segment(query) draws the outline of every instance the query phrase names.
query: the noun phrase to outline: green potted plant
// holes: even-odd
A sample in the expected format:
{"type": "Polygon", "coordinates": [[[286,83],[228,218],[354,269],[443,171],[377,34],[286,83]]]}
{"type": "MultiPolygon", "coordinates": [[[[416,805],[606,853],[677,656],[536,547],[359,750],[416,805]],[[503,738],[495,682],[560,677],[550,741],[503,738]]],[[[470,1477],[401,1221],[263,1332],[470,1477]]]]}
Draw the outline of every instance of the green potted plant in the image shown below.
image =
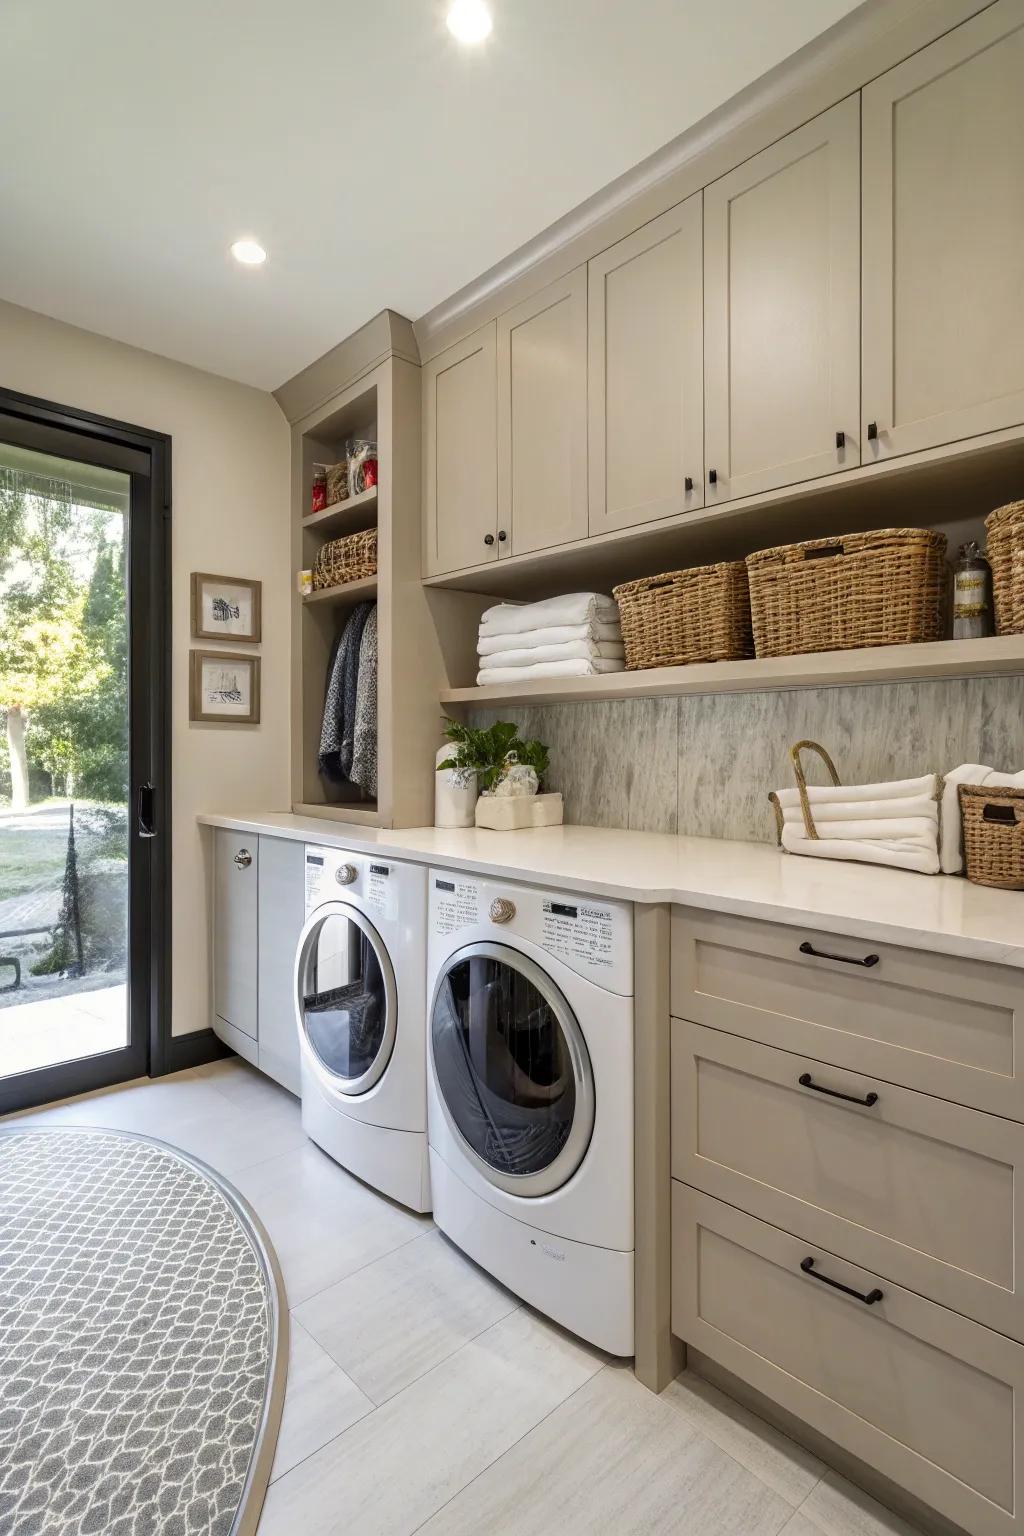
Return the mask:
{"type": "MultiPolygon", "coordinates": [[[[452,746],[438,753],[437,772],[447,774],[453,790],[472,786],[480,793],[475,806],[475,825],[499,829],[558,824],[563,819],[561,794],[542,792],[544,779],[549,767],[549,751],[544,743],[536,739],[522,739],[514,722],[499,721],[483,729],[445,718],[445,734],[452,746]]],[[[435,818],[438,825],[462,825],[461,821],[435,818]]],[[[442,797],[439,793],[438,806],[440,811],[442,797]]]]}

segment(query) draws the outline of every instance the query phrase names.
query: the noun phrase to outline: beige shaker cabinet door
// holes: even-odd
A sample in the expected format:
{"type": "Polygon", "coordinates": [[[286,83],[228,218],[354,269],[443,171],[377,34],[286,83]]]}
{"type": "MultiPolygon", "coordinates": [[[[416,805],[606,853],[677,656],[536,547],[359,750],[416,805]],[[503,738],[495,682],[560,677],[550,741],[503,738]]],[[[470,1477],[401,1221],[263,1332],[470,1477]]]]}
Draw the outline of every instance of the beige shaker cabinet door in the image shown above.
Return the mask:
{"type": "Polygon", "coordinates": [[[217,828],[214,834],[213,991],[214,1012],[218,1018],[255,1041],[258,1036],[258,909],[259,837],[217,828]]]}
{"type": "Polygon", "coordinates": [[[704,506],[702,199],[699,192],[589,262],[589,530],[592,535],[636,525],[704,506]]]}
{"type": "Polygon", "coordinates": [[[704,278],[706,501],[709,505],[824,476],[860,464],[859,99],[854,95],[755,156],[704,190],[704,278]]]}
{"type": "Polygon", "coordinates": [[[500,555],[523,554],[586,537],[588,530],[587,483],[587,274],[583,266],[497,319],[498,393],[498,534],[500,555]]]}
{"type": "Polygon", "coordinates": [[[428,362],[422,367],[424,502],[424,575],[440,575],[497,559],[496,326],[493,322],[428,362]]]}
{"type": "Polygon", "coordinates": [[[1020,0],[1001,0],[870,84],[863,91],[863,403],[865,463],[1024,423],[1024,6],[1020,0]]]}

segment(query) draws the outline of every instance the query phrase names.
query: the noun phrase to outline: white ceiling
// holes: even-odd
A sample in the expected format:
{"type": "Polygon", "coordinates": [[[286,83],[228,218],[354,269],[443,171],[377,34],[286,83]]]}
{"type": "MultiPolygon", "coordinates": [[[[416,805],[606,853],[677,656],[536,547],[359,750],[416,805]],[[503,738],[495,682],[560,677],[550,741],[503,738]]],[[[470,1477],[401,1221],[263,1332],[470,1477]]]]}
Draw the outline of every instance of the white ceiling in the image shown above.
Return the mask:
{"type": "Polygon", "coordinates": [[[385,306],[415,319],[855,8],[856,0],[493,0],[494,33],[478,50],[460,48],[445,30],[441,0],[5,0],[0,91],[0,297],[262,388],[276,387],[385,306]],[[241,270],[226,254],[232,239],[255,234],[271,252],[263,269],[241,270]]]}

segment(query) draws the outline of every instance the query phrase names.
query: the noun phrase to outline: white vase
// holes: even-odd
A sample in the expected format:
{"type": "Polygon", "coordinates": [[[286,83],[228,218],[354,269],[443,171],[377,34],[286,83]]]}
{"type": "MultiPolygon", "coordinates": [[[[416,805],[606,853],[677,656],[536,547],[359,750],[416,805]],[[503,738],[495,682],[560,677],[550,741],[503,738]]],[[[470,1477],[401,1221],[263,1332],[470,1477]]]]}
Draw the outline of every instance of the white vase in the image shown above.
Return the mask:
{"type": "MultiPolygon", "coordinates": [[[[475,809],[478,796],[476,774],[465,777],[455,770],[448,769],[435,773],[435,828],[462,828],[475,826],[475,809]]],[[[453,748],[447,746],[439,749],[436,756],[436,764],[440,764],[451,755],[453,748]]]]}

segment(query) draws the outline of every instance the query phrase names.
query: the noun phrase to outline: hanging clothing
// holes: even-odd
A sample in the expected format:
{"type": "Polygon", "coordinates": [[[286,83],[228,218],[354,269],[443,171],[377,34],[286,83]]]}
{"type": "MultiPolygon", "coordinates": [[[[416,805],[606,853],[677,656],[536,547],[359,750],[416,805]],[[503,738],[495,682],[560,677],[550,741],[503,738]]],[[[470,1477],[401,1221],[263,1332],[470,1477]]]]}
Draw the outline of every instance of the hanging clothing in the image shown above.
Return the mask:
{"type": "Polygon", "coordinates": [[[353,609],[335,644],[329,663],[319,753],[319,772],[332,783],[340,783],[349,779],[352,763],[360,646],[363,632],[370,614],[376,610],[376,604],[362,602],[353,609]]]}
{"type": "Polygon", "coordinates": [[[377,745],[378,643],[377,609],[375,604],[365,623],[359,648],[358,673],[354,720],[354,744],[350,777],[369,797],[377,794],[377,745]]]}

